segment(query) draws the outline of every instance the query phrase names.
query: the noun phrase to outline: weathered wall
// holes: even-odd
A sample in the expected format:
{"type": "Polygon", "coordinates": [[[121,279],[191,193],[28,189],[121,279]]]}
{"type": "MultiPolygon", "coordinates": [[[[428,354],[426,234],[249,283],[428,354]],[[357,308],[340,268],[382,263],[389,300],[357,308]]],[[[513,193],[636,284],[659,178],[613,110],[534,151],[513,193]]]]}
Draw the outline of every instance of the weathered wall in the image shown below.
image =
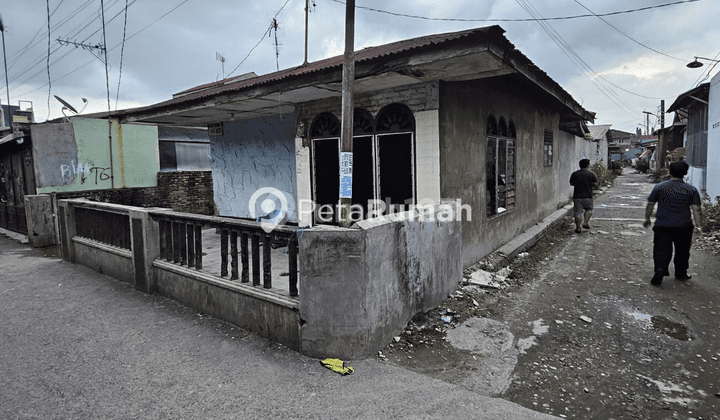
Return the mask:
{"type": "MultiPolygon", "coordinates": [[[[285,194],[288,201],[294,203],[297,196],[295,142],[296,127],[296,115],[279,115],[275,118],[263,118],[250,120],[234,121],[223,123],[223,136],[211,136],[212,172],[214,187],[214,195],[218,213],[223,216],[252,218],[249,208],[250,201],[254,193],[262,188],[273,188],[285,194]]],[[[256,217],[266,213],[259,207],[265,199],[270,198],[275,204],[276,208],[280,209],[279,198],[264,194],[256,202],[256,217]]],[[[295,212],[291,210],[290,221],[298,219],[295,212]]]]}
{"type": "MultiPolygon", "coordinates": [[[[160,171],[159,162],[159,151],[157,131],[157,127],[144,125],[120,124],[113,123],[113,167],[116,188],[131,187],[144,187],[156,185],[156,174],[160,171]]],[[[107,122],[99,120],[84,120],[76,124],[76,137],[79,137],[77,130],[87,124],[86,130],[96,133],[107,127],[107,122]]]]}
{"type": "Polygon", "coordinates": [[[32,247],[43,247],[50,246],[55,244],[55,227],[53,207],[51,196],[47,195],[24,195],[28,232],[28,241],[32,247]]]}
{"type": "MultiPolygon", "coordinates": [[[[448,199],[461,199],[463,204],[472,205],[472,220],[463,222],[463,241],[464,245],[462,263],[464,267],[471,265],[557,209],[558,201],[555,192],[557,166],[544,167],[544,130],[553,130],[555,140],[559,137],[558,114],[548,108],[514,79],[508,77],[485,79],[477,81],[442,83],[440,89],[440,180],[441,197],[448,199]],[[486,217],[486,201],[485,197],[486,119],[489,113],[513,122],[516,130],[516,208],[490,218],[486,217]]],[[[558,146],[564,143],[555,141],[558,146]]]]}
{"type": "MultiPolygon", "coordinates": [[[[38,124],[31,127],[34,163],[38,181],[37,190],[38,194],[65,191],[79,191],[111,188],[112,184],[107,120],[83,119],[74,119],[71,123],[55,124],[38,124]]],[[[156,127],[123,125],[120,130],[116,123],[113,130],[113,172],[115,188],[156,186],[156,174],[159,170],[159,157],[156,127]]]]}
{"type": "Polygon", "coordinates": [[[358,230],[326,227],[308,230],[299,238],[302,255],[300,262],[300,312],[303,323],[301,330],[302,353],[315,357],[365,358],[384,347],[417,312],[428,310],[436,306],[457,288],[462,278],[462,268],[458,256],[462,254],[461,223],[456,221],[401,221],[393,216],[392,220],[370,219],[357,223],[358,230]]]}
{"type": "Polygon", "coordinates": [[[717,73],[711,80],[709,93],[708,118],[707,175],[706,191],[710,198],[715,201],[720,194],[720,84],[720,73],[717,73]]]}

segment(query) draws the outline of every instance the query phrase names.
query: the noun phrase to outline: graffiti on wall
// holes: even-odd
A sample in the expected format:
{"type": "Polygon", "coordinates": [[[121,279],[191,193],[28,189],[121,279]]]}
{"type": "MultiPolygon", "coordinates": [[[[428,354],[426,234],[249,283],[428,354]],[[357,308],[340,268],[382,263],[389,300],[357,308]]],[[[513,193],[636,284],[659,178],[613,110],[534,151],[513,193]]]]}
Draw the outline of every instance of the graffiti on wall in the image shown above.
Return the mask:
{"type": "Polygon", "coordinates": [[[100,181],[105,181],[110,179],[110,168],[98,167],[89,162],[83,163],[72,161],[68,164],[60,164],[60,170],[62,179],[70,182],[78,176],[80,176],[80,180],[81,184],[85,184],[87,182],[94,182],[95,186],[100,181]]]}

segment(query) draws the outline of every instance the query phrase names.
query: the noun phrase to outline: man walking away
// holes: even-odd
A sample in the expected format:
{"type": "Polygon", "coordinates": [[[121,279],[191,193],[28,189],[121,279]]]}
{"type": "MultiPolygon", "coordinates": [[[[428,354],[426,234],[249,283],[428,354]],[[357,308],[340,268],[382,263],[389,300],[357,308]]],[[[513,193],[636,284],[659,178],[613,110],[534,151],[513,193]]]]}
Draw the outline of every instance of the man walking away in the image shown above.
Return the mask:
{"type": "Polygon", "coordinates": [[[590,163],[589,159],[583,159],[579,161],[580,170],[572,172],[569,182],[574,188],[573,196],[574,212],[574,216],[576,227],[575,233],[582,233],[581,226],[586,229],[590,229],[589,222],[592,214],[593,206],[593,188],[597,187],[598,183],[598,179],[595,173],[589,170],[590,163]]]}
{"type": "Polygon", "coordinates": [[[694,228],[701,234],[702,218],[700,195],[695,187],[684,182],[683,178],[687,173],[689,166],[686,162],[673,162],[668,166],[671,178],[656,185],[648,197],[648,203],[646,207],[644,227],[649,227],[651,223],[650,218],[656,203],[658,203],[655,224],[653,228],[654,233],[653,248],[654,274],[651,280],[651,285],[660,286],[664,276],[669,276],[669,264],[673,254],[673,244],[675,249],[674,263],[676,279],[683,281],[692,278],[687,273],[689,265],[690,250],[694,228]],[[695,227],[691,218],[691,213],[694,218],[695,227]]]}

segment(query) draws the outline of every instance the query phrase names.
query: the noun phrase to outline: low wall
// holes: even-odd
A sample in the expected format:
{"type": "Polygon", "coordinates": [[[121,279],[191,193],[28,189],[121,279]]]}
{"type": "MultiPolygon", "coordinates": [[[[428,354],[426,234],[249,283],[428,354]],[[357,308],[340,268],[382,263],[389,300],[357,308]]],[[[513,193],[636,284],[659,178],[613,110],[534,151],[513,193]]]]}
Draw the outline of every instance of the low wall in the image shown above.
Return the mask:
{"type": "Polygon", "coordinates": [[[377,218],[359,222],[354,229],[328,228],[316,228],[306,231],[299,241],[303,251],[300,266],[301,353],[316,357],[337,357],[351,359],[368,357],[387,345],[404,327],[415,314],[435,307],[457,288],[462,278],[462,234],[460,221],[436,221],[438,208],[434,208],[431,221],[419,221],[417,213],[408,212],[392,218],[377,218]],[[407,220],[410,213],[415,215],[414,220],[407,220]]]}
{"type": "Polygon", "coordinates": [[[462,240],[461,221],[436,221],[439,212],[447,211],[436,206],[422,221],[417,212],[407,212],[393,217],[372,219],[357,223],[353,228],[315,227],[298,231],[289,227],[281,227],[299,238],[299,297],[286,296],[273,290],[233,281],[162,259],[159,222],[170,215],[176,218],[188,217],[230,225],[239,223],[231,219],[182,214],[160,209],[147,209],[81,200],[60,200],[58,206],[63,258],[129,282],[140,291],[164,295],[196,309],[250,330],[311,357],[353,359],[369,357],[390,342],[416,313],[434,308],[457,288],[462,278],[462,240]],[[101,243],[96,239],[78,237],[75,215],[77,207],[128,216],[131,233],[131,249],[127,250],[101,243]]]}

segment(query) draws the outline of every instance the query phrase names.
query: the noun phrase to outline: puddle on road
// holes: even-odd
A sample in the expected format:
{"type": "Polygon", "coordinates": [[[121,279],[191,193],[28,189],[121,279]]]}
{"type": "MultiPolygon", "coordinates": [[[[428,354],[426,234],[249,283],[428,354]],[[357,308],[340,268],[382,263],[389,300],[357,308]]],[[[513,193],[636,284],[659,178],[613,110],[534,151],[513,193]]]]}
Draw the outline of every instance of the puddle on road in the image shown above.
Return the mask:
{"type": "Polygon", "coordinates": [[[663,316],[653,316],[648,314],[638,313],[630,313],[630,315],[639,320],[647,322],[651,324],[651,328],[655,331],[681,341],[689,341],[691,338],[686,325],[674,322],[663,316]]]}
{"type": "Polygon", "coordinates": [[[688,330],[686,326],[682,324],[673,322],[667,318],[662,316],[653,316],[651,320],[653,327],[653,329],[666,335],[672,338],[683,341],[688,341],[690,337],[688,330]]]}

